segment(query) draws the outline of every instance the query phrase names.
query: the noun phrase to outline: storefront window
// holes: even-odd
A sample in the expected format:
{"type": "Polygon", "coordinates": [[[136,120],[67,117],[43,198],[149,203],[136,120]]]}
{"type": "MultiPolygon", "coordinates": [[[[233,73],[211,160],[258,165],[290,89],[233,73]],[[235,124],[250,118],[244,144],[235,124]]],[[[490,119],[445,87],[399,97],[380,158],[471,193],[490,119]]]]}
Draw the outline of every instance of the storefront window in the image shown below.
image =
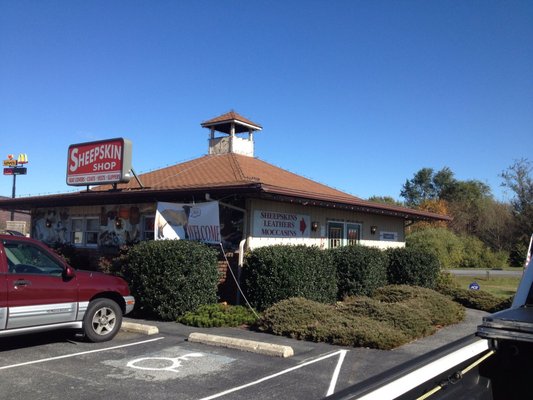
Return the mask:
{"type": "Polygon", "coordinates": [[[154,223],[155,217],[150,216],[150,217],[145,216],[144,218],[143,225],[143,240],[154,240],[154,223]]]}
{"type": "Polygon", "coordinates": [[[347,245],[354,245],[358,244],[360,237],[359,238],[360,232],[360,225],[358,224],[348,224],[346,225],[347,233],[347,245]]]}
{"type": "Polygon", "coordinates": [[[83,243],[83,219],[81,218],[72,218],[72,243],[76,245],[82,245],[83,243]]]}
{"type": "Polygon", "coordinates": [[[328,244],[329,248],[334,248],[342,246],[350,245],[354,245],[358,244],[361,238],[360,236],[361,230],[361,224],[342,222],[328,222],[328,244]]]}
{"type": "Polygon", "coordinates": [[[98,245],[99,225],[99,217],[88,217],[86,218],[72,218],[71,221],[71,240],[74,245],[79,246],[86,246],[90,247],[98,245]]]}
{"type": "Polygon", "coordinates": [[[342,246],[342,245],[344,226],[342,223],[333,223],[333,222],[328,224],[328,234],[329,248],[334,248],[342,246]]]}
{"type": "Polygon", "coordinates": [[[98,243],[99,227],[99,219],[97,218],[88,218],[86,221],[86,244],[89,245],[97,245],[98,243]]]}

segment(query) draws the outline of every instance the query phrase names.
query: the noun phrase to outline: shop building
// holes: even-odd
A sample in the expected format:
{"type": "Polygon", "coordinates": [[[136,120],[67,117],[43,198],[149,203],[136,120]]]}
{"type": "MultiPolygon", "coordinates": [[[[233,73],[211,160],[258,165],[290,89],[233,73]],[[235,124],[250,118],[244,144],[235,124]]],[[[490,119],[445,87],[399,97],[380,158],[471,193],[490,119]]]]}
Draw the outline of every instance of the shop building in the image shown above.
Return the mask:
{"type": "Polygon", "coordinates": [[[205,156],[140,175],[126,183],[88,187],[80,192],[52,195],[0,200],[0,209],[31,212],[31,236],[50,244],[70,244],[95,257],[114,251],[121,245],[154,239],[154,224],[157,205],[161,202],[196,204],[208,201],[218,201],[222,244],[227,253],[235,255],[233,263],[240,264],[245,250],[273,244],[302,244],[327,248],[356,244],[384,248],[405,246],[405,227],[416,221],[449,220],[447,216],[401,207],[367,201],[290,172],[254,157],[254,135],[262,130],[261,126],[233,111],[200,124],[208,131],[208,151],[205,156]]]}

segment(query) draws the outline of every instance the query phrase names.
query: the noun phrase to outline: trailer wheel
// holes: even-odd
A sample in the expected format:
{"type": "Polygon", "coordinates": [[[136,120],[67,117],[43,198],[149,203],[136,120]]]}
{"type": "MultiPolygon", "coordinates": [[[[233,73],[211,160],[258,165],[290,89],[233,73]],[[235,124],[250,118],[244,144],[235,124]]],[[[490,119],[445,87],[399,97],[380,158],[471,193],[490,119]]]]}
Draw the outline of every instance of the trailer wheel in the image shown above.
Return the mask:
{"type": "Polygon", "coordinates": [[[117,334],[121,326],[122,320],[122,310],[116,302],[110,299],[105,298],[101,298],[91,301],[90,303],[83,320],[83,330],[87,339],[92,342],[102,342],[110,340],[117,334]]]}

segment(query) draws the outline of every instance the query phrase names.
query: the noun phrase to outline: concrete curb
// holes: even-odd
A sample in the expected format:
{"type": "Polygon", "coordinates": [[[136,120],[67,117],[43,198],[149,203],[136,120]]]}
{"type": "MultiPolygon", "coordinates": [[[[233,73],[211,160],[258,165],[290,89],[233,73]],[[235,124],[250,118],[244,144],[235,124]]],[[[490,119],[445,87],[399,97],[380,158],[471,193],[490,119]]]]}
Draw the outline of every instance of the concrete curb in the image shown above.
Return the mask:
{"type": "Polygon", "coordinates": [[[128,332],[139,333],[147,335],[152,335],[157,334],[159,333],[159,329],[155,326],[129,322],[123,321],[122,323],[121,330],[128,332]]]}
{"type": "Polygon", "coordinates": [[[188,336],[188,341],[193,342],[235,349],[252,352],[260,354],[285,358],[293,356],[294,354],[293,347],[268,343],[242,339],[193,332],[188,336]]]}

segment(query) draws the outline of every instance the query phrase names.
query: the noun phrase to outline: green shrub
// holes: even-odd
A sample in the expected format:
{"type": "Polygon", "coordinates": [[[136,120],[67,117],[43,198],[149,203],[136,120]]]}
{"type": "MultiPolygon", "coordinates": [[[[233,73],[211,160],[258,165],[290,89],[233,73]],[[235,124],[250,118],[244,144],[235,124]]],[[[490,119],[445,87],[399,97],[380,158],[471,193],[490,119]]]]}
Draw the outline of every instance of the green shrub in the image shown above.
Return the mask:
{"type": "Polygon", "coordinates": [[[464,248],[463,254],[460,262],[459,267],[464,268],[487,268],[481,264],[482,256],[486,250],[484,245],[482,241],[476,237],[472,236],[465,235],[461,237],[464,248]]]}
{"type": "Polygon", "coordinates": [[[464,319],[465,313],[464,308],[446,296],[430,289],[419,287],[415,287],[404,285],[393,285],[381,288],[375,291],[372,298],[388,303],[394,303],[401,302],[409,308],[418,310],[431,321],[432,325],[442,326],[457,323],[464,319]]]}
{"type": "Polygon", "coordinates": [[[267,309],[263,314],[256,328],[260,330],[297,339],[328,343],[345,346],[364,347],[383,349],[390,349],[408,342],[409,338],[404,334],[390,325],[367,317],[351,316],[337,312],[334,306],[320,303],[302,298],[291,298],[282,301],[267,309]]]}
{"type": "Polygon", "coordinates": [[[259,330],[298,339],[337,344],[347,346],[389,349],[402,345],[414,339],[432,334],[437,327],[456,323],[464,319],[464,308],[443,295],[429,289],[397,285],[376,289],[375,298],[363,297],[349,297],[335,305],[324,304],[301,298],[292,298],[284,300],[266,309],[256,326],[259,330]]]}
{"type": "Polygon", "coordinates": [[[436,284],[434,290],[435,290],[443,294],[447,294],[445,292],[450,289],[458,288],[459,286],[456,279],[454,277],[451,273],[443,271],[441,271],[438,275],[436,284]]]}
{"type": "Polygon", "coordinates": [[[337,287],[335,267],[331,260],[330,253],[319,249],[319,247],[275,245],[255,249],[246,255],[243,271],[243,277],[245,292],[249,300],[255,308],[262,310],[284,299],[291,297],[302,297],[321,302],[334,302],[336,298],[337,287]]]}
{"type": "Polygon", "coordinates": [[[409,234],[406,238],[406,244],[407,248],[415,248],[424,250],[428,252],[432,252],[437,256],[441,268],[446,269],[456,268],[460,265],[463,255],[463,244],[460,238],[446,228],[428,228],[409,234]]]}
{"type": "Polygon", "coordinates": [[[253,311],[242,306],[233,306],[219,303],[219,304],[202,305],[193,312],[188,312],[177,320],[186,325],[200,327],[234,327],[244,325],[250,325],[256,322],[256,317],[253,311]]]}
{"type": "Polygon", "coordinates": [[[127,257],[127,266],[123,268],[123,272],[136,299],[136,312],[144,316],[160,318],[164,320],[175,320],[181,315],[188,311],[192,311],[201,305],[215,303],[217,299],[218,272],[217,267],[217,252],[205,245],[197,242],[179,240],[166,240],[162,241],[146,241],[132,247],[129,251],[127,257]]]}
{"type": "Polygon", "coordinates": [[[488,292],[480,290],[477,291],[460,288],[447,287],[443,287],[439,289],[441,293],[450,297],[454,301],[466,307],[493,313],[510,307],[514,296],[504,300],[495,296],[488,292]]]}
{"type": "Polygon", "coordinates": [[[396,248],[387,250],[387,254],[389,262],[387,272],[388,283],[398,285],[411,285],[432,288],[436,285],[440,268],[437,256],[433,253],[422,248],[414,247],[416,248],[396,248]]]}
{"type": "Polygon", "coordinates": [[[464,235],[461,238],[464,248],[462,259],[459,266],[463,268],[485,268],[487,269],[502,268],[508,265],[508,253],[500,251],[501,252],[494,252],[489,248],[479,239],[477,237],[464,235]]]}
{"type": "Polygon", "coordinates": [[[387,258],[384,252],[376,248],[361,246],[348,246],[336,248],[330,251],[337,271],[338,291],[338,299],[342,299],[346,296],[361,295],[367,295],[373,292],[376,288],[387,284],[387,258]]]}
{"type": "Polygon", "coordinates": [[[337,310],[343,314],[349,316],[359,316],[368,317],[375,320],[389,324],[400,331],[411,339],[423,337],[434,333],[436,329],[431,323],[431,321],[424,311],[410,307],[403,303],[385,303],[373,298],[363,297],[349,297],[337,305],[337,310]]]}

